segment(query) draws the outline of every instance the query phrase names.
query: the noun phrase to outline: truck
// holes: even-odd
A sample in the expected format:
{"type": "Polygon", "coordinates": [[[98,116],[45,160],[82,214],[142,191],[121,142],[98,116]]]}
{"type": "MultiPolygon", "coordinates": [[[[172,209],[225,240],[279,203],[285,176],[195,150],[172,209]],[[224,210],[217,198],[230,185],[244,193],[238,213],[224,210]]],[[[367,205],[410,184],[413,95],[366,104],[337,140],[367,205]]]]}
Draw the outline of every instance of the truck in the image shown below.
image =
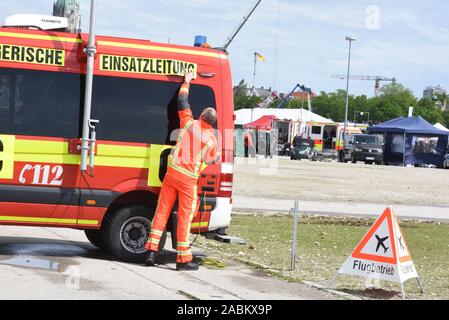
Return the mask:
{"type": "MultiPolygon", "coordinates": [[[[88,35],[83,33],[68,33],[38,26],[19,26],[0,27],[0,225],[60,227],[83,230],[91,243],[125,261],[143,261],[145,254],[145,245],[171,150],[176,141],[172,133],[179,128],[176,100],[186,70],[194,71],[189,100],[194,117],[198,117],[205,106],[214,106],[218,112],[217,131],[219,152],[223,155],[220,163],[208,166],[200,175],[198,189],[199,205],[191,226],[191,232],[207,235],[224,232],[231,220],[234,149],[233,144],[233,106],[232,81],[228,54],[223,49],[158,43],[147,40],[100,36],[96,40],[92,105],[92,118],[98,120],[92,124],[96,135],[90,157],[95,160],[94,170],[80,171],[80,158],[86,65],[85,49],[88,43],[88,35]]],[[[169,222],[166,231],[171,231],[174,224],[169,222]]],[[[58,20],[53,17],[46,24],[58,20]]]]}

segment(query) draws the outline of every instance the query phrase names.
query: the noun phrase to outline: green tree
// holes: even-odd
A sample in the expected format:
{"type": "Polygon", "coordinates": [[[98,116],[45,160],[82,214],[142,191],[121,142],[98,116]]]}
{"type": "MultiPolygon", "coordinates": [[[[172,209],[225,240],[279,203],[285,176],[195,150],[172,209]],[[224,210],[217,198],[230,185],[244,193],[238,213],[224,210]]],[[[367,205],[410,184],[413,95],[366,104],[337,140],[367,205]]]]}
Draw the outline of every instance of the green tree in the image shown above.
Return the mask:
{"type": "Polygon", "coordinates": [[[234,106],[235,110],[246,108],[253,108],[257,106],[263,99],[254,95],[249,95],[247,94],[248,90],[247,91],[247,86],[244,80],[241,80],[238,85],[234,92],[234,106]]]}
{"type": "MultiPolygon", "coordinates": [[[[390,83],[382,87],[380,96],[368,98],[364,95],[356,96],[350,95],[348,103],[348,121],[354,121],[354,112],[369,112],[370,123],[379,123],[400,116],[407,116],[409,107],[414,107],[414,116],[418,115],[422,117],[433,124],[439,122],[449,128],[449,110],[443,111],[436,105],[435,100],[429,98],[417,99],[410,90],[399,83],[390,83]]],[[[345,112],[346,90],[338,90],[334,92],[327,92],[321,91],[319,95],[312,99],[313,112],[337,122],[343,122],[345,118],[345,112]]],[[[236,88],[234,97],[236,109],[245,108],[252,108],[258,105],[262,101],[261,97],[247,96],[247,86],[243,79],[236,88]]],[[[291,100],[284,105],[284,108],[307,108],[307,101],[291,100]]],[[[436,100],[440,102],[440,106],[445,104],[448,98],[446,94],[437,95],[436,100]]],[[[277,100],[271,104],[270,108],[277,108],[282,100],[277,100]]],[[[367,120],[367,118],[361,118],[357,116],[357,121],[367,120]]]]}

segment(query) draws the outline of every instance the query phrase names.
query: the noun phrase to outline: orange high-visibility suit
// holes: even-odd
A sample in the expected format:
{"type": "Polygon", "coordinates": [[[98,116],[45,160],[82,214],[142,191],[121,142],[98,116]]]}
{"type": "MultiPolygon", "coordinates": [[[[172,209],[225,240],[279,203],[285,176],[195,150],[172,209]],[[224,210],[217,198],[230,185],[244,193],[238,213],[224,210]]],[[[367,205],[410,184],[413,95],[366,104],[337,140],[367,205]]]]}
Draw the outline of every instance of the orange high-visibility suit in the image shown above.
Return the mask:
{"type": "Polygon", "coordinates": [[[172,154],[159,196],[157,207],[146,247],[149,251],[158,251],[158,245],[173,207],[177,198],[178,202],[177,247],[178,254],[176,261],[180,263],[191,262],[193,258],[190,248],[190,235],[191,223],[199,203],[197,192],[198,179],[203,162],[207,164],[213,163],[217,158],[216,150],[217,144],[213,127],[202,119],[194,120],[188,101],[189,84],[183,83],[178,95],[178,112],[181,130],[172,154]]]}

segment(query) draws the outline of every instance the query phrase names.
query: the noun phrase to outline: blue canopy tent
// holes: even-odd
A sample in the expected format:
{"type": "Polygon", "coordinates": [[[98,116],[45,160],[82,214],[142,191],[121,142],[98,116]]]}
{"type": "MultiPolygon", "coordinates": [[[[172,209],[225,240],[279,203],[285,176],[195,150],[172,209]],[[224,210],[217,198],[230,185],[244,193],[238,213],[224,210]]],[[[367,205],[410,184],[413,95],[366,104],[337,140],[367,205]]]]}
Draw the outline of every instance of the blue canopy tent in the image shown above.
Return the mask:
{"type": "Polygon", "coordinates": [[[439,167],[443,166],[444,156],[448,150],[448,145],[449,133],[438,129],[421,117],[399,117],[368,128],[368,133],[378,135],[382,135],[385,144],[384,153],[384,162],[392,164],[415,165],[434,165],[439,167]]]}

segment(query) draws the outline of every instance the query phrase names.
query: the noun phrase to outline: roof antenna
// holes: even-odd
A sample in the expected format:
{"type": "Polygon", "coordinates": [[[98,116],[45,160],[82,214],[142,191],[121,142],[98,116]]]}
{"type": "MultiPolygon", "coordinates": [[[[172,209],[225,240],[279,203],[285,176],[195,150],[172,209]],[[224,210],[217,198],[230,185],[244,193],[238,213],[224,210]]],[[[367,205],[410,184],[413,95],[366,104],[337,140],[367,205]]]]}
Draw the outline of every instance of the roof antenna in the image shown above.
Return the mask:
{"type": "Polygon", "coordinates": [[[53,16],[66,17],[68,21],[68,26],[67,31],[71,33],[81,33],[81,18],[79,0],[54,0],[53,9],[53,16]]]}
{"type": "Polygon", "coordinates": [[[244,16],[242,21],[241,22],[230,37],[228,37],[225,44],[221,48],[217,48],[215,49],[220,49],[224,51],[226,51],[228,47],[243,27],[255,10],[258,7],[262,0],[257,0],[256,2],[251,8],[249,12],[246,16],[244,16]]]}
{"type": "Polygon", "coordinates": [[[172,0],[170,2],[170,9],[169,26],[168,43],[169,45],[170,43],[170,41],[172,30],[173,15],[174,9],[174,1],[172,0]]]}

